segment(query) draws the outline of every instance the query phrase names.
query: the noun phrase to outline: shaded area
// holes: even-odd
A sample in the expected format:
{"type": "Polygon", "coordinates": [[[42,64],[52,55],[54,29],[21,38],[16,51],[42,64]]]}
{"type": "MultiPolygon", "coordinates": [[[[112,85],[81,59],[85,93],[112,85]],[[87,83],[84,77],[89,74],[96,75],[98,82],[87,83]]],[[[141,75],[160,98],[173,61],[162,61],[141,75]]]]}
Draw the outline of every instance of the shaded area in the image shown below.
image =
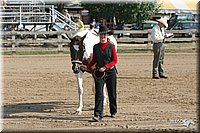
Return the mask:
{"type": "Polygon", "coordinates": [[[48,110],[49,112],[53,111],[59,102],[42,102],[38,103],[26,103],[12,104],[4,105],[3,107],[4,111],[3,118],[8,118],[9,115],[14,114],[21,113],[32,112],[36,112],[40,113],[45,112],[45,114],[48,110]]]}
{"type": "Polygon", "coordinates": [[[68,109],[76,107],[78,105],[72,104],[70,104],[61,106],[60,104],[64,104],[64,102],[42,102],[40,103],[22,103],[16,104],[4,105],[4,111],[3,118],[15,118],[13,119],[22,118],[28,118],[44,120],[50,120],[55,121],[59,120],[68,121],[85,121],[87,122],[91,120],[91,117],[84,117],[79,115],[75,115],[74,112],[66,112],[66,116],[59,116],[61,115],[54,116],[50,113],[56,113],[57,111],[57,109],[63,108],[67,110],[68,109]],[[49,113],[48,117],[40,113],[49,113]],[[30,113],[30,115],[24,114],[22,113],[30,113]],[[35,116],[34,114],[35,112],[35,116]]]}

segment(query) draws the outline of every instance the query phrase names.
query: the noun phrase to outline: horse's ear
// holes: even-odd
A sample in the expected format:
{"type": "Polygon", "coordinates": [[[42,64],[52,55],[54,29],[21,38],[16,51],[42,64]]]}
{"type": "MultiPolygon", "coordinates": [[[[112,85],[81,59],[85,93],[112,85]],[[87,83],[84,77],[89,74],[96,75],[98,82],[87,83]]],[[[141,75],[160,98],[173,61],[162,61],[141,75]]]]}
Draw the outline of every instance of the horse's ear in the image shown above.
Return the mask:
{"type": "Polygon", "coordinates": [[[67,33],[66,32],[67,37],[71,40],[73,39],[73,37],[67,33]]]}
{"type": "Polygon", "coordinates": [[[87,35],[87,32],[82,38],[81,36],[81,41],[83,41],[87,35]]]}

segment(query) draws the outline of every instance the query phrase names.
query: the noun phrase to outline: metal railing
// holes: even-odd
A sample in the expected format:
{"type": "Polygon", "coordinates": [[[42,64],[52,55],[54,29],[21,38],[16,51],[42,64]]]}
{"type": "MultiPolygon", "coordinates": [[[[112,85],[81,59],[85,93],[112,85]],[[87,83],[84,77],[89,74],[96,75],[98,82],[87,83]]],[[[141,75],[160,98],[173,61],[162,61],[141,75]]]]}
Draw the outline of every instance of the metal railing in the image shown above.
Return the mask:
{"type": "Polygon", "coordinates": [[[9,5],[31,5],[29,4],[36,5],[45,4],[44,0],[6,0],[6,4],[9,5]]]}
{"type": "MultiPolygon", "coordinates": [[[[9,24],[23,25],[38,24],[36,25],[46,24],[50,24],[61,23],[66,26],[70,29],[76,31],[77,29],[77,23],[76,23],[69,19],[68,21],[70,21],[70,24],[66,23],[66,18],[65,15],[54,9],[54,5],[31,5],[29,6],[22,5],[18,6],[6,6],[6,8],[2,9],[0,13],[0,24],[10,25],[9,24]]],[[[0,8],[2,7],[1,5],[0,8]]]]}
{"type": "Polygon", "coordinates": [[[46,5],[32,5],[31,7],[23,6],[8,6],[4,9],[1,11],[0,16],[0,23],[3,24],[22,24],[39,23],[52,23],[53,20],[51,18],[52,14],[49,12],[45,12],[45,9],[50,7],[46,5]]]}
{"type": "Polygon", "coordinates": [[[60,22],[67,26],[68,28],[76,31],[78,26],[77,23],[73,22],[71,19],[67,18],[66,17],[66,16],[61,13],[53,8],[49,8],[52,13],[54,22],[60,22]],[[70,22],[70,24],[66,23],[66,21],[70,22]]]}

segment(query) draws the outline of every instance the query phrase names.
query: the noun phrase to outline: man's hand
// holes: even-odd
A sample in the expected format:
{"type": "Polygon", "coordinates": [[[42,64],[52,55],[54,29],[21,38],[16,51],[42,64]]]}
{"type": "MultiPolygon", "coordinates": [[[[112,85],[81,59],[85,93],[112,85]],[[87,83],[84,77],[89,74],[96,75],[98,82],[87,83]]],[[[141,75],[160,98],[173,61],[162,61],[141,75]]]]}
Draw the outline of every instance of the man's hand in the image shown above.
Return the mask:
{"type": "Polygon", "coordinates": [[[101,72],[105,72],[106,68],[107,67],[102,67],[98,70],[101,72]]]}
{"type": "Polygon", "coordinates": [[[165,38],[169,38],[174,37],[174,34],[172,33],[167,33],[165,36],[165,38]]]}
{"type": "Polygon", "coordinates": [[[86,71],[87,70],[87,66],[85,65],[81,65],[80,68],[81,71],[86,71]]]}

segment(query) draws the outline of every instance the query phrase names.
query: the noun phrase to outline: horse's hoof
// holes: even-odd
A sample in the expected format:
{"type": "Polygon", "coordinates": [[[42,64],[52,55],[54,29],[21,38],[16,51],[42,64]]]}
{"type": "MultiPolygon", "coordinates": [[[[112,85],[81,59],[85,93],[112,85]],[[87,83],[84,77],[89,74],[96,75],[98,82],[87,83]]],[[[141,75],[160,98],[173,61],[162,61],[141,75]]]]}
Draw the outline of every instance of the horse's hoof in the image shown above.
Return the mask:
{"type": "Polygon", "coordinates": [[[72,114],[81,115],[82,113],[82,111],[76,111],[72,114]]]}

